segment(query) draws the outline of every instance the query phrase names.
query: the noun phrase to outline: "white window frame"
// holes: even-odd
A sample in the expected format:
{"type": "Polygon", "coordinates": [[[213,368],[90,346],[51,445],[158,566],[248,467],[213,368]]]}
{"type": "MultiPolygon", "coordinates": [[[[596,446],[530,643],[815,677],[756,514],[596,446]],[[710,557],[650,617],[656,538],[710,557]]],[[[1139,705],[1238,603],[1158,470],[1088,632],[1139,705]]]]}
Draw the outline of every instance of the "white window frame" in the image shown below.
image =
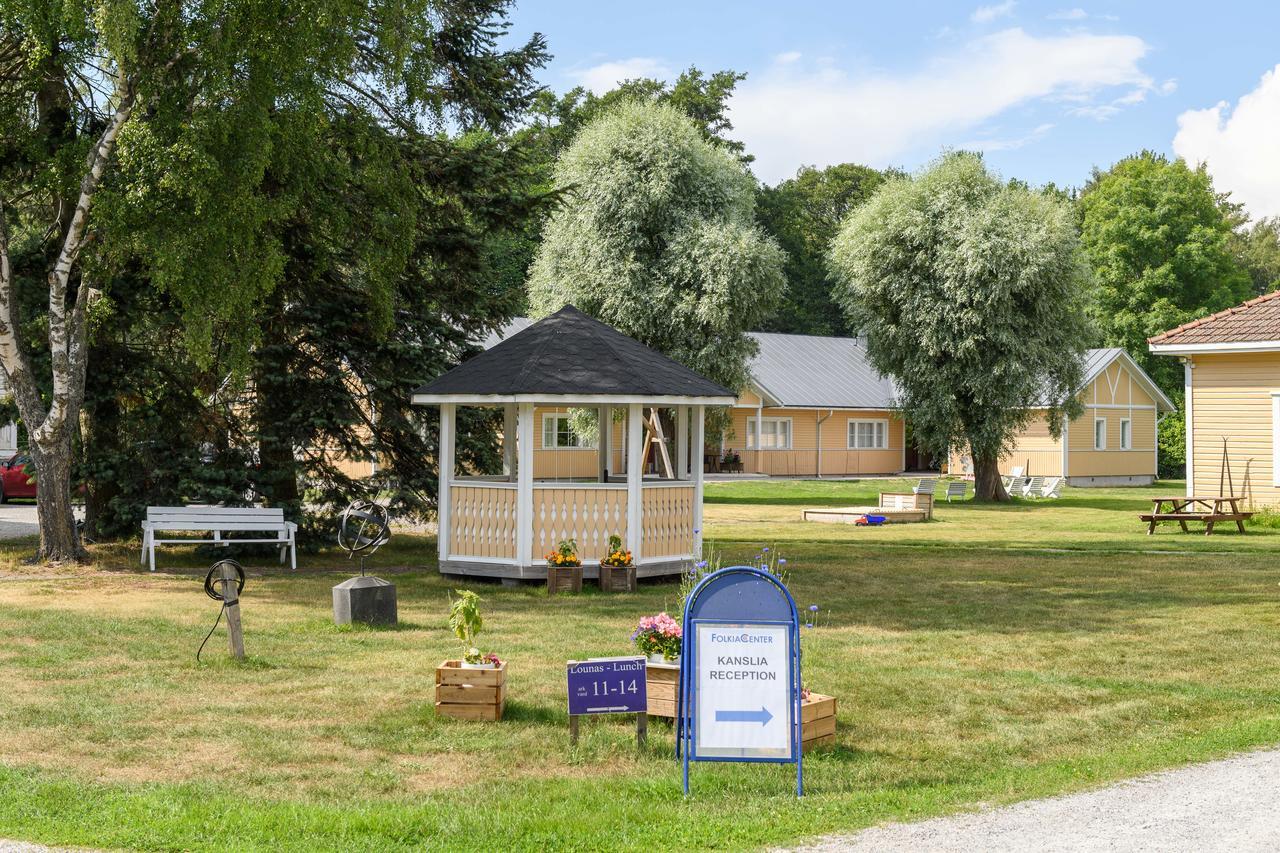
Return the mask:
{"type": "Polygon", "coordinates": [[[1094,451],[1102,451],[1107,449],[1107,418],[1095,416],[1094,421],[1094,451]],[[1099,442],[1099,434],[1098,427],[1100,423],[1102,425],[1101,442],[1099,442]]]}
{"type": "MultiPolygon", "coordinates": [[[[545,450],[564,451],[587,450],[597,450],[596,441],[582,436],[573,431],[571,423],[567,425],[567,432],[578,439],[578,444],[563,446],[554,443],[548,447],[546,443],[548,421],[563,419],[567,422],[571,416],[567,413],[557,412],[549,412],[542,415],[540,438],[540,449],[545,450]]],[[[560,431],[558,421],[553,429],[553,435],[558,435],[560,431]]]]}
{"type": "Polygon", "coordinates": [[[746,449],[753,451],[761,448],[765,451],[778,450],[793,450],[793,419],[789,417],[774,417],[766,416],[758,419],[762,425],[773,423],[775,424],[785,422],[786,426],[787,440],[785,446],[779,446],[756,448],[756,442],[758,433],[756,427],[757,417],[751,417],[747,418],[747,442],[746,449]]]}
{"type": "Polygon", "coordinates": [[[881,419],[851,418],[847,420],[846,433],[847,450],[889,450],[889,419],[881,419]],[[871,424],[878,425],[882,442],[881,444],[870,446],[858,446],[856,440],[856,431],[854,426],[859,424],[871,424]]]}
{"type": "Polygon", "coordinates": [[[1132,418],[1120,418],[1120,445],[1119,450],[1133,450],[1132,429],[1132,418]]]}

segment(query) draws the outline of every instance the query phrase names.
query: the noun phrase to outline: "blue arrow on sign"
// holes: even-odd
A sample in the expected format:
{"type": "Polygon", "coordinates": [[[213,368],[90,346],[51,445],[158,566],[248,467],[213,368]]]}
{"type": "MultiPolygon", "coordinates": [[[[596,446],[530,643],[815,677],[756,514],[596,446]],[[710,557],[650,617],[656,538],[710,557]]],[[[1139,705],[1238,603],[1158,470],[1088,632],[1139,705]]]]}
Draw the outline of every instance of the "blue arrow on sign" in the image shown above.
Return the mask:
{"type": "Polygon", "coordinates": [[[715,715],[716,722],[759,722],[762,726],[767,724],[774,717],[763,705],[759,711],[749,710],[716,710],[715,715]]]}

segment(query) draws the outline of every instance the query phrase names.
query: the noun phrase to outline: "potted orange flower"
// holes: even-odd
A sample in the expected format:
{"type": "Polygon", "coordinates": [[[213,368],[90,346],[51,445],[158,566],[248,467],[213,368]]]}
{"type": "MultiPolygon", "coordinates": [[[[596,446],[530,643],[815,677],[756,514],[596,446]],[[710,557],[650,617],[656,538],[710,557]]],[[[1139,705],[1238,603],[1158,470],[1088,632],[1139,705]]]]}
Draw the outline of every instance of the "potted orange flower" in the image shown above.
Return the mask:
{"type": "Polygon", "coordinates": [[[548,582],[548,594],[554,594],[561,591],[582,592],[582,564],[577,552],[576,541],[571,538],[560,541],[555,549],[544,555],[547,564],[548,582]]]}
{"type": "Polygon", "coordinates": [[[599,580],[601,590],[607,592],[624,592],[636,590],[636,572],[632,552],[624,547],[621,537],[612,534],[608,541],[608,554],[600,559],[599,580]]]}

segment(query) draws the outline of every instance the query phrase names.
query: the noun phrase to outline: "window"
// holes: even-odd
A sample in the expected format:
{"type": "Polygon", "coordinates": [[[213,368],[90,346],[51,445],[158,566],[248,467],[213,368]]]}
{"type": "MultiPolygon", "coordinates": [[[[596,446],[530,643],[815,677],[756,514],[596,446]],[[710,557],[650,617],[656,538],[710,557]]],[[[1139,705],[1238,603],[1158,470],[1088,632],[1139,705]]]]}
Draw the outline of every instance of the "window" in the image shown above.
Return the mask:
{"type": "Polygon", "coordinates": [[[1106,439],[1107,425],[1106,418],[1095,418],[1094,435],[1094,450],[1105,450],[1107,443],[1106,439]]]}
{"type": "Polygon", "coordinates": [[[870,449],[887,449],[887,434],[888,420],[856,420],[850,419],[848,423],[848,440],[847,445],[849,449],[865,450],[870,449]]]}
{"type": "Polygon", "coordinates": [[[1120,450],[1132,450],[1132,432],[1130,419],[1120,419],[1120,450]]]}
{"type": "MultiPolygon", "coordinates": [[[[761,418],[759,432],[761,449],[791,449],[791,430],[792,422],[790,418],[761,418]]],[[[747,449],[756,449],[756,418],[749,418],[747,425],[747,449]]]]}
{"type": "Polygon", "coordinates": [[[595,440],[581,436],[572,429],[568,413],[551,413],[543,415],[542,425],[543,429],[542,445],[543,449],[595,448],[595,440]]]}

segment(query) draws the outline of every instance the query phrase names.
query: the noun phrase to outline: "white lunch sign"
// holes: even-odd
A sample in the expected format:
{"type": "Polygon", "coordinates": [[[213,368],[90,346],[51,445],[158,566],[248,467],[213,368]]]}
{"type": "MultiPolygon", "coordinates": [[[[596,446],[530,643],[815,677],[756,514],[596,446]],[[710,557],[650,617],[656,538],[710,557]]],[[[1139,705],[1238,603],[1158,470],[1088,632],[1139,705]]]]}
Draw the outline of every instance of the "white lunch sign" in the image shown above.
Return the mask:
{"type": "Polygon", "coordinates": [[[790,629],[787,625],[735,624],[696,622],[696,658],[693,662],[697,684],[697,716],[695,754],[700,757],[793,759],[793,713],[789,666],[791,660],[790,629]]]}

